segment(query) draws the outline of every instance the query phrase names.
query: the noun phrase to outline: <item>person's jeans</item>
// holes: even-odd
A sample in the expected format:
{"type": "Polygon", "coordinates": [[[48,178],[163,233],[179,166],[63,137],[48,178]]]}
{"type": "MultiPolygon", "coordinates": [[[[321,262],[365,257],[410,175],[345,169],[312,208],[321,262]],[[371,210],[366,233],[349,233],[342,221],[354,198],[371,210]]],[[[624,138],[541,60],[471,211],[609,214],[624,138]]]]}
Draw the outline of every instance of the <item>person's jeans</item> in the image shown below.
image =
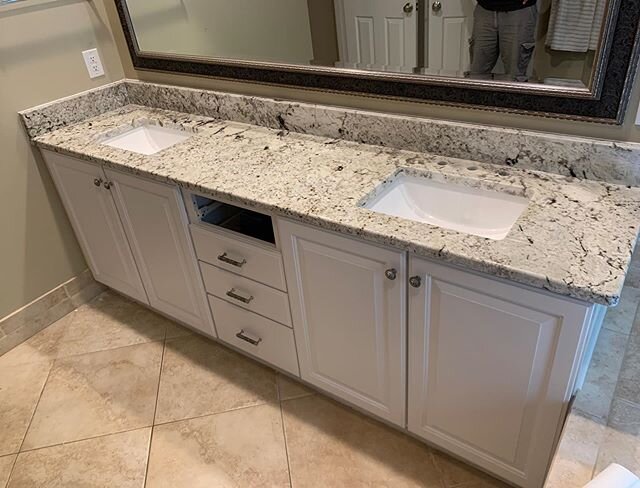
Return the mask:
{"type": "Polygon", "coordinates": [[[532,57],[535,46],[535,33],[538,13],[536,5],[513,11],[505,12],[489,11],[477,4],[474,12],[473,31],[470,43],[471,59],[470,76],[477,78],[490,78],[499,56],[503,62],[507,79],[518,81],[528,81],[527,70],[532,57]]]}

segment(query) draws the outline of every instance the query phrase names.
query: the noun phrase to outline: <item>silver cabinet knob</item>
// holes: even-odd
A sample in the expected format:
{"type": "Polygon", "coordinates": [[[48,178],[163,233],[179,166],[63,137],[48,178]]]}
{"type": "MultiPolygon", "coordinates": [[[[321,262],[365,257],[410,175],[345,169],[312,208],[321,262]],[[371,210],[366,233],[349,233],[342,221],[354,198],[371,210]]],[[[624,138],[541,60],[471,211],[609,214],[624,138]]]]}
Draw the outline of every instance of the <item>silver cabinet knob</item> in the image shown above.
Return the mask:
{"type": "Polygon", "coordinates": [[[442,3],[439,1],[434,1],[432,5],[432,10],[435,12],[439,12],[442,8],[442,3]]]}
{"type": "Polygon", "coordinates": [[[413,4],[414,3],[408,2],[403,6],[403,11],[408,14],[413,12],[414,7],[413,4]]]}
{"type": "Polygon", "coordinates": [[[409,278],[409,283],[412,287],[417,288],[418,288],[421,286],[422,282],[422,280],[420,276],[413,276],[409,278]]]}
{"type": "Polygon", "coordinates": [[[103,180],[99,178],[95,178],[93,182],[96,187],[100,187],[103,181],[103,180]]]}
{"type": "Polygon", "coordinates": [[[395,280],[397,276],[397,270],[394,268],[390,268],[385,271],[385,275],[387,279],[391,280],[395,280]]]}
{"type": "Polygon", "coordinates": [[[106,180],[103,184],[104,188],[108,190],[110,190],[112,186],[112,183],[107,181],[106,180]]]}

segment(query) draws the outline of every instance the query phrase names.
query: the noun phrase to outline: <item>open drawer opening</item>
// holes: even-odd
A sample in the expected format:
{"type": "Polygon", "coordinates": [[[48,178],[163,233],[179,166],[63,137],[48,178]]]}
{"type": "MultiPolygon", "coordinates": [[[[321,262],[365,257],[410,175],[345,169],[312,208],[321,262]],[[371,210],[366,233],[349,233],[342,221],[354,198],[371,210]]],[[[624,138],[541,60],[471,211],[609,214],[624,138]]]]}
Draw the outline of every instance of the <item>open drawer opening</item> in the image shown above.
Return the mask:
{"type": "Polygon", "coordinates": [[[222,228],[269,243],[275,244],[275,236],[271,217],[254,211],[239,207],[210,198],[199,195],[192,194],[191,199],[196,217],[200,222],[222,228]]]}

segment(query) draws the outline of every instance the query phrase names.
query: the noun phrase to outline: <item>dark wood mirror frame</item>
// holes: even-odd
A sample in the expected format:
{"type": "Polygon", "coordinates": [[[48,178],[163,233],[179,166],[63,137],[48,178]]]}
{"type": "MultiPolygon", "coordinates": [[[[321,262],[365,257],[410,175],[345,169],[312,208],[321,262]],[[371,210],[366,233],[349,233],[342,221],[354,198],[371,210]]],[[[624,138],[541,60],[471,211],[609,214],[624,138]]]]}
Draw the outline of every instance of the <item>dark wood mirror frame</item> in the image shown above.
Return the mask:
{"type": "Polygon", "coordinates": [[[612,14],[607,15],[591,85],[589,89],[572,89],[534,84],[496,82],[429,76],[371,72],[338,68],[269,63],[226,59],[203,58],[141,51],[135,33],[125,0],[114,0],[116,5],[134,67],[141,70],[163,71],[310,89],[474,108],[614,124],[622,123],[635,76],[640,52],[640,0],[609,0],[612,14]]]}

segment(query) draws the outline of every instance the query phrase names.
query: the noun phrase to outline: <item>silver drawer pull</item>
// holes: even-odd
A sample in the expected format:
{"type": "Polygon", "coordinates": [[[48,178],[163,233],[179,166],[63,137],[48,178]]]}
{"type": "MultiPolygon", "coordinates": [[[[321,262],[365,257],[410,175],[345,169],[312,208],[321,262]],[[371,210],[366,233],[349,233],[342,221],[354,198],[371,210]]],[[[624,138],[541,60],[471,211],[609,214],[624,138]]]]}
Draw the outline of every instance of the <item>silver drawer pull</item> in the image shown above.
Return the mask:
{"type": "Polygon", "coordinates": [[[262,340],[261,338],[254,339],[246,335],[244,329],[240,329],[242,330],[236,334],[236,337],[255,346],[258,346],[262,340]]]}
{"type": "Polygon", "coordinates": [[[225,293],[229,297],[242,302],[246,304],[249,304],[254,298],[253,296],[245,297],[236,293],[236,290],[237,289],[233,288],[225,293]]]}
{"type": "Polygon", "coordinates": [[[237,267],[240,268],[247,262],[246,259],[242,259],[242,261],[238,261],[233,259],[229,257],[228,256],[226,252],[225,252],[217,257],[218,260],[237,267]]]}

